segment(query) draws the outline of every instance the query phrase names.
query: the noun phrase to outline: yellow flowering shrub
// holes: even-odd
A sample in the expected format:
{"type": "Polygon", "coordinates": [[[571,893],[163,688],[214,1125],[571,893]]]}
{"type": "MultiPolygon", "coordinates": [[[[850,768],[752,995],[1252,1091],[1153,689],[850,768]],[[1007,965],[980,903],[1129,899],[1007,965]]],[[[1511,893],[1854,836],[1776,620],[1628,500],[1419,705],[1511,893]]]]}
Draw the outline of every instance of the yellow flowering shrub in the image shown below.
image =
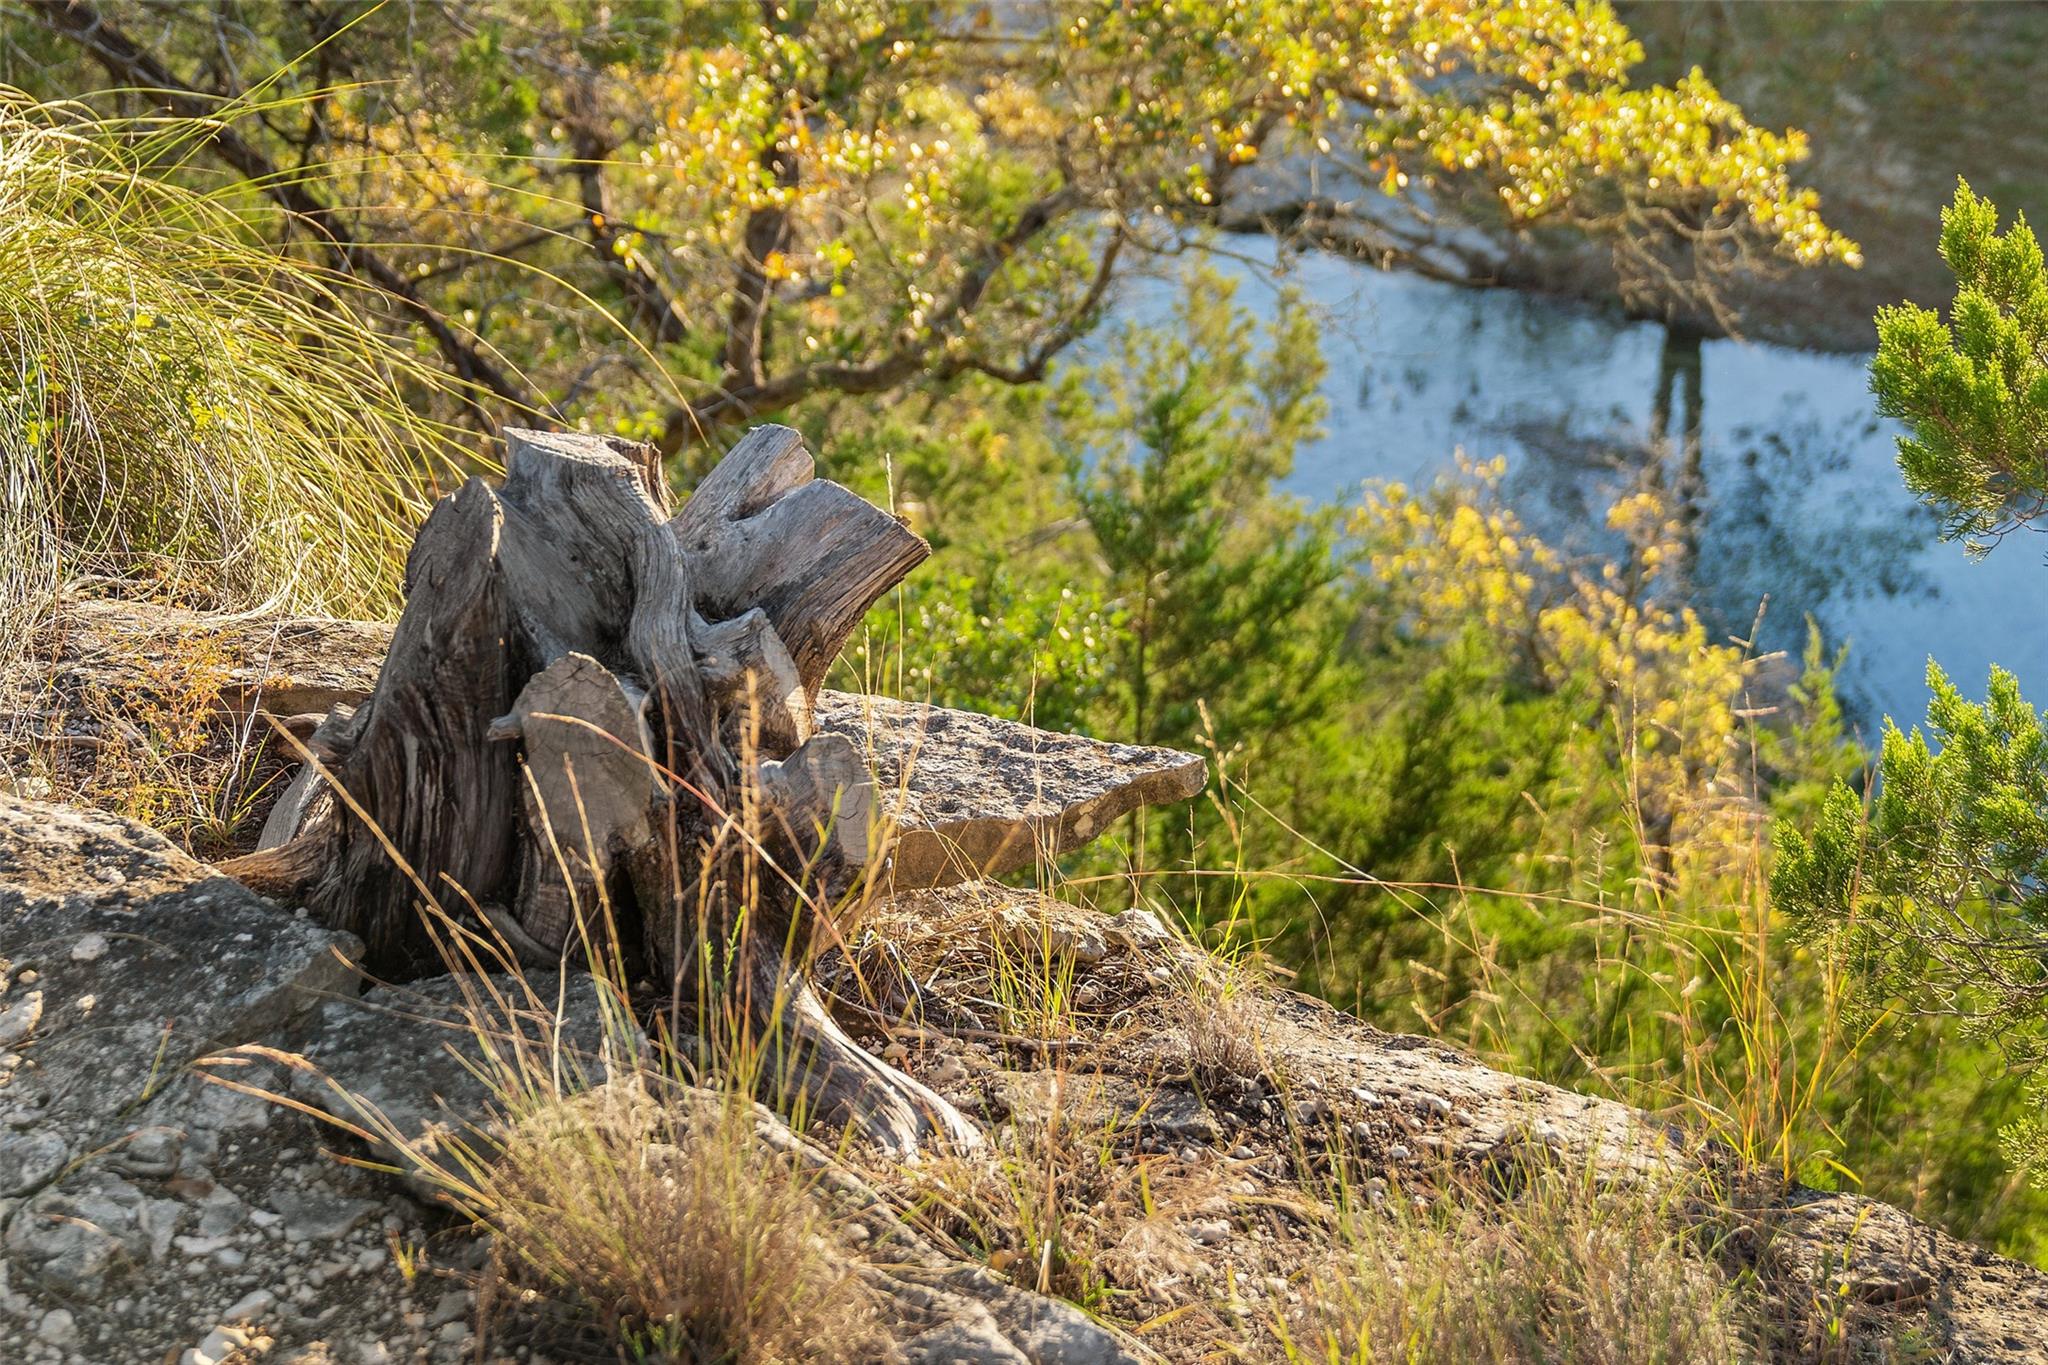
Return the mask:
{"type": "Polygon", "coordinates": [[[1505,464],[1465,465],[1466,485],[1419,496],[1396,483],[1371,492],[1354,514],[1351,530],[1367,547],[1370,571],[1392,591],[1414,635],[1446,639],[1474,623],[1522,650],[1533,679],[1549,689],[1589,688],[1602,724],[1585,726],[1575,741],[1585,748],[1578,770],[1608,774],[1635,823],[1653,865],[1669,876],[1679,860],[1720,859],[1740,852],[1752,838],[1759,813],[1749,772],[1742,714],[1753,662],[1741,646],[1713,641],[1695,609],[1660,596],[1660,581],[1682,555],[1681,527],[1654,492],[1640,489],[1614,502],[1606,522],[1630,547],[1626,560],[1592,566],[1567,557],[1532,534],[1512,511],[1491,498],[1505,464]]]}

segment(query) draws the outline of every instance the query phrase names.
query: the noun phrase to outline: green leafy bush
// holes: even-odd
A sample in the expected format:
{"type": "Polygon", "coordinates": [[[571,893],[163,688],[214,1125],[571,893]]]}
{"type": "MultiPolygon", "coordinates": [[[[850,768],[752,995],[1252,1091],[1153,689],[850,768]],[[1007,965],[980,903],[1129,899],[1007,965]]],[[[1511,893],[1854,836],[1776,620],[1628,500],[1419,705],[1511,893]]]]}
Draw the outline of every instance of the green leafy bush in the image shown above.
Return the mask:
{"type": "MultiPolygon", "coordinates": [[[[1948,1026],[1995,1045],[2022,1076],[2037,1077],[2048,1053],[2048,735],[2011,673],[1993,668],[1985,702],[1971,702],[1930,662],[1927,725],[1906,734],[1888,719],[1873,794],[1867,801],[1844,783],[1834,784],[1809,832],[1782,826],[1772,882],[1774,901],[1810,938],[1841,954],[1861,1010],[1875,1020],[1899,1013],[1937,1032],[1948,1026]]],[[[1996,207],[1961,185],[1943,220],[1940,249],[1958,284],[1948,320],[1909,303],[1880,311],[1872,383],[1882,411],[1907,423],[1898,461],[1909,486],[1942,515],[1947,535],[1968,537],[1975,552],[2040,516],[2048,501],[2048,275],[2038,241],[2022,219],[2000,234],[1996,207]]],[[[2037,1082],[2001,1131],[2008,1158],[2048,1185],[2048,1091],[2037,1082]]]]}

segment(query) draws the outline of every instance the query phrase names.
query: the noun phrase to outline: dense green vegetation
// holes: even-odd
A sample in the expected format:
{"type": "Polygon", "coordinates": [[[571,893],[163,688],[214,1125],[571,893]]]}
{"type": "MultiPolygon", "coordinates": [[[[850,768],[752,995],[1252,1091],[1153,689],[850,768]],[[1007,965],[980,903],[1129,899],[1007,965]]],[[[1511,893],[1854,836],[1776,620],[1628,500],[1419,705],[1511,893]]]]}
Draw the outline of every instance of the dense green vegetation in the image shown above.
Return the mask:
{"type": "MultiPolygon", "coordinates": [[[[1867,1009],[1893,1008],[1993,1040],[2030,1083],[2026,1109],[2010,1116],[2000,1134],[2013,1161],[2037,1175],[2048,1173],[2048,1095],[2038,1077],[2048,1054],[2048,978],[2043,966],[2044,876],[2048,862],[2048,735],[2011,674],[1994,668],[1984,703],[1971,702],[1931,662],[1926,729],[1906,734],[1888,722],[1879,762],[1880,788],[1867,804],[1845,785],[1834,788],[1811,835],[1787,828],[1775,885],[1779,900],[1808,930],[1844,951],[1867,1009]]],[[[1942,514],[1946,532],[1979,552],[2040,519],[2048,486],[2042,455],[2048,422],[2048,286],[2041,247],[2023,217],[2001,234],[1996,207],[1961,185],[1943,220],[1940,251],[1958,286],[1947,316],[1908,303],[1882,312],[1872,382],[1881,407],[1907,424],[1898,459],[1909,486],[1942,514]]]]}
{"type": "MultiPolygon", "coordinates": [[[[1790,682],[1708,628],[1666,581],[1684,528],[1651,479],[1609,510],[1618,553],[1592,561],[1539,541],[1495,494],[1490,465],[1434,488],[1376,488],[1349,509],[1313,511],[1275,489],[1323,418],[1314,311],[1284,292],[1264,326],[1202,261],[1244,167],[1314,153],[1384,193],[1346,208],[1353,246],[1391,264],[1428,260],[1418,190],[1452,196],[1501,234],[1556,227],[1609,245],[1685,306],[1759,257],[1816,267],[1858,256],[1792,176],[1803,139],[1754,127],[1696,71],[1660,87],[1628,79],[1642,51],[1604,7],[1325,0],[1062,6],[1064,30],[1024,40],[935,5],[611,6],[443,3],[203,11],[127,3],[92,12],[42,3],[7,21],[6,77],[46,100],[114,84],[68,132],[119,171],[89,198],[168,305],[138,292],[113,333],[20,270],[58,331],[9,334],[4,398],[36,408],[43,356],[133,337],[145,313],[199,329],[250,280],[317,311],[282,329],[311,357],[359,357],[358,333],[393,343],[369,393],[402,392],[421,417],[338,442],[295,372],[201,363],[236,352],[197,343],[191,389],[234,380],[260,437],[350,469],[423,469],[455,440],[483,459],[489,425],[521,411],[658,440],[684,479],[743,422],[776,418],[804,428],[831,473],[901,512],[938,550],[847,658],[848,675],[877,687],[1210,754],[1218,781],[1197,810],[1132,820],[1120,839],[1045,875],[1106,904],[1143,896],[1385,1026],[1433,1031],[1537,1074],[1687,1115],[1757,1159],[1816,1182],[1853,1180],[1964,1233],[2039,1258],[2041,1197],[2008,1181],[1992,1132],[2026,1111],[1977,1038],[1938,1018],[1915,1047],[1895,1046],[1891,1014],[1846,1011],[1840,974],[1870,952],[1793,936],[1766,894],[1770,830],[1851,822],[1837,789],[1860,774],[1818,639],[1790,682]],[[1106,298],[1138,274],[1173,283],[1171,321],[1112,333],[1098,328],[1106,298]],[[185,247],[201,229],[247,252],[227,269],[185,247]]],[[[200,537],[76,539],[69,509],[32,518],[46,561],[153,585],[174,558],[181,592],[247,605],[275,585],[200,537]]],[[[2041,320],[2009,245],[1957,266],[1980,295],[1959,344],[2024,349],[2041,320]]],[[[1923,433],[1908,477],[1988,531],[2015,506],[2009,487],[1923,433]]],[[[1976,762],[2003,765],[1989,880],[2031,886],[2022,734],[2000,732],[1976,762]]],[[[354,536],[320,604],[379,607],[393,578],[389,536],[354,536]]],[[[367,484],[327,463],[294,468],[299,506],[230,496],[274,540],[304,526],[304,502],[367,484]]],[[[222,459],[205,422],[138,417],[181,491],[222,459]]],[[[2002,457],[2040,473],[2027,420],[1991,409],[2002,457]]],[[[1887,350],[1939,340],[1904,313],[1888,322],[1887,350]]],[[[1898,391],[1884,400],[1911,421],[1940,394],[1898,391]]],[[[102,364],[66,382],[119,397],[102,364]]],[[[0,157],[0,202],[13,202],[22,166],[0,157]]],[[[1927,784],[1945,794],[1978,780],[1934,767],[1927,784]]],[[[26,464],[32,485],[67,495],[46,464],[26,464]]]]}

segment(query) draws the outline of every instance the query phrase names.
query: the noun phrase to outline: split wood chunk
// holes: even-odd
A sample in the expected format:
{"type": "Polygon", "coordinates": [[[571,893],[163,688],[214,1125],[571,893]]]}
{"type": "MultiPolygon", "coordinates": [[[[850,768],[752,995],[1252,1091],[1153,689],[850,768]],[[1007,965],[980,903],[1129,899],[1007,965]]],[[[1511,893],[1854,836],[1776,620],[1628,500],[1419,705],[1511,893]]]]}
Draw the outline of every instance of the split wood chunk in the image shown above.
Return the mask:
{"type": "Polygon", "coordinates": [[[758,607],[795,663],[803,688],[814,695],[845,641],[873,603],[929,554],[929,546],[905,527],[841,485],[813,478],[813,464],[797,433],[785,427],[767,426],[750,431],[703,482],[669,525],[688,561],[695,598],[706,617],[731,618],[758,607]]]}
{"type": "Polygon", "coordinates": [[[334,782],[344,795],[327,824],[300,838],[324,841],[326,862],[304,897],[317,920],[361,937],[371,964],[421,966],[436,954],[434,924],[416,908],[425,900],[456,910],[465,896],[491,900],[518,864],[519,779],[515,752],[487,737],[492,720],[509,710],[524,681],[513,644],[516,611],[499,557],[502,514],[498,498],[476,478],[433,510],[410,553],[405,578],[407,601],[373,695],[363,705],[351,750],[329,767],[334,782]]]}
{"type": "Polygon", "coordinates": [[[527,940],[551,959],[600,931],[596,916],[620,861],[654,842],[653,822],[665,794],[650,755],[654,740],[645,719],[646,694],[587,655],[569,652],[527,681],[510,714],[493,724],[489,734],[499,741],[519,740],[524,754],[522,798],[526,833],[513,919],[527,940]]]}
{"type": "Polygon", "coordinates": [[[635,600],[634,549],[645,529],[662,521],[665,496],[650,489],[643,467],[621,453],[615,444],[601,437],[507,429],[506,477],[498,495],[506,508],[502,555],[511,594],[526,639],[541,666],[570,651],[586,653],[612,669],[625,666],[624,635],[635,600]]]}
{"type": "Polygon", "coordinates": [[[861,755],[852,742],[840,734],[818,734],[782,760],[760,763],[757,773],[763,809],[793,842],[813,856],[827,855],[850,867],[868,865],[875,814],[874,785],[861,755]]]}
{"type": "Polygon", "coordinates": [[[804,742],[814,731],[812,698],[791,656],[762,610],[756,608],[729,620],[712,623],[694,620],[692,635],[706,690],[747,719],[760,744],[778,751],[804,742]]]}

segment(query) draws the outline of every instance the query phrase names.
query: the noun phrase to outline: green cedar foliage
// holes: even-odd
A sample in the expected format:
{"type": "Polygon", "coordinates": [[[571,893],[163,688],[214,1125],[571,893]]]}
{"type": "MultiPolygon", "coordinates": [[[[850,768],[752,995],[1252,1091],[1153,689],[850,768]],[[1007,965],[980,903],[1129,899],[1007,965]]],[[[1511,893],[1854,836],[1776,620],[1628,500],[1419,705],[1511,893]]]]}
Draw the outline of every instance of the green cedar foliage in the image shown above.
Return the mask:
{"type": "Polygon", "coordinates": [[[1092,552],[1126,623],[1115,644],[1122,717],[1116,731],[1147,743],[1192,745],[1205,729],[1198,707],[1206,702],[1222,739],[1285,734],[1327,705],[1344,624],[1332,588],[1343,570],[1335,551],[1335,509],[1312,513],[1272,490],[1291,469],[1296,446],[1320,434],[1324,368],[1309,311],[1285,294],[1262,342],[1250,317],[1236,306],[1231,283],[1209,271],[1193,272],[1167,328],[1124,328],[1113,340],[1114,363],[1074,375],[1064,387],[1058,433],[1075,502],[1091,534],[1092,552]]]}
{"type": "Polygon", "coordinates": [[[1899,441],[1899,463],[1908,487],[1943,516],[1945,536],[1968,538],[1974,551],[2040,514],[2048,497],[2048,362],[2048,280],[2039,243],[2023,216],[2001,235],[1996,207],[1960,182],[1954,202],[1943,214],[1940,250],[1959,286],[1948,319],[1907,302],[1878,311],[1879,349],[1871,374],[1880,412],[1907,423],[1911,433],[1899,441]]]}
{"type": "MultiPolygon", "coordinates": [[[[1845,783],[1834,787],[1810,833],[1783,831],[1772,885],[1777,904],[1810,933],[1825,936],[1841,949],[1867,1009],[1895,1007],[1917,1016],[1960,1019],[1971,1033],[1998,1041],[2010,1061],[2031,1073],[2048,1060],[2048,779],[2048,734],[2011,673],[1994,668],[1983,705],[1964,698],[1938,666],[1930,665],[1927,725],[1908,734],[1888,723],[1880,758],[1881,786],[1867,809],[1845,783]]],[[[2037,1107],[2004,1130],[2010,1156],[2038,1174],[2048,1175],[2048,1137],[2037,1107]]]]}
{"type": "MultiPolygon", "coordinates": [[[[1887,719],[1873,797],[1864,800],[1844,781],[1834,784],[1807,833],[1781,823],[1771,889],[1775,902],[1805,934],[1841,954],[1866,1015],[1896,1012],[1993,1042],[2024,1076],[2039,1076],[2048,1055],[2048,734],[2011,673],[1993,668],[1983,703],[1969,701],[1931,661],[1926,725],[1907,734],[1887,719]]],[[[1958,281],[1948,320],[1908,303],[1880,311],[1872,383],[1881,411],[1907,424],[1898,459],[1908,485],[1943,516],[1945,534],[1967,538],[1974,553],[2039,516],[2048,497],[2048,276],[2039,244],[2023,218],[1999,233],[1997,208],[1962,184],[1944,217],[1939,250],[1958,281]]],[[[2048,1088],[2034,1084],[2027,1103],[2001,1131],[2010,1159],[2048,1184],[2048,1088]]]]}

